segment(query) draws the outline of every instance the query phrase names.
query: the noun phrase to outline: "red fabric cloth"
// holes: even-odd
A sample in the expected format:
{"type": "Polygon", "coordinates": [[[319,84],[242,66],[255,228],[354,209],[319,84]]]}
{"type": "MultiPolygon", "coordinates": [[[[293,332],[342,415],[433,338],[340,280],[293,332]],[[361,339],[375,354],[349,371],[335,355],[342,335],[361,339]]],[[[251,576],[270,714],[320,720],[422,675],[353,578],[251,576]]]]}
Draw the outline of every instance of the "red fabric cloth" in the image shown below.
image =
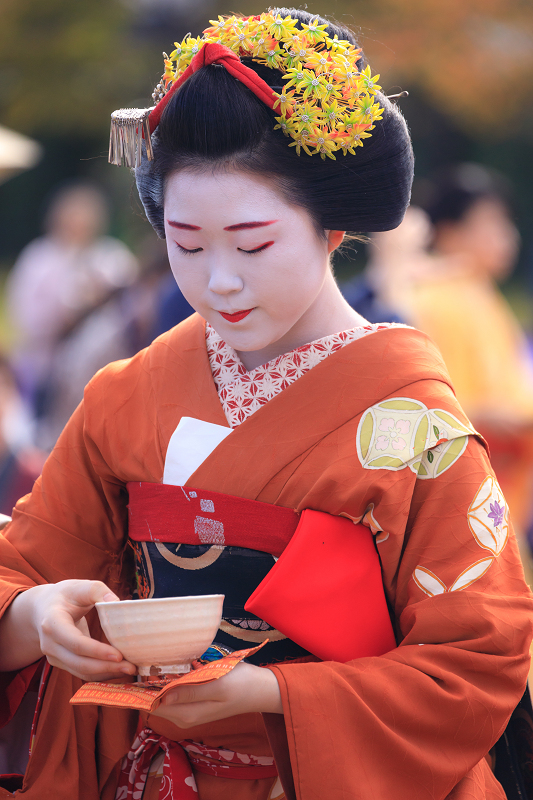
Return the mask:
{"type": "Polygon", "coordinates": [[[298,529],[280,558],[245,604],[245,609],[250,611],[323,660],[345,662],[368,656],[378,656],[395,649],[396,643],[384,593],[380,562],[371,531],[361,523],[356,525],[349,519],[306,508],[302,513],[298,529]]]}
{"type": "Polygon", "coordinates": [[[129,537],[136,541],[158,541],[188,544],[218,544],[254,549],[280,556],[298,526],[299,516],[291,509],[210,491],[146,482],[129,482],[127,486],[129,497],[129,537]]]}
{"type": "Polygon", "coordinates": [[[272,109],[277,99],[276,95],[270,86],[258,76],[256,72],[243,64],[235,53],[224,45],[212,43],[206,43],[193,58],[189,66],[181,76],[159,102],[149,116],[150,130],[152,134],[160,122],[162,113],[173,94],[194,72],[203,67],[214,63],[221,64],[226,68],[228,72],[250,89],[259,99],[272,109]]]}
{"type": "Polygon", "coordinates": [[[42,667],[42,660],[30,665],[20,671],[4,673],[0,672],[0,697],[2,701],[0,704],[0,727],[6,725],[13,717],[26,693],[30,687],[39,668],[42,667]]]}
{"type": "Polygon", "coordinates": [[[151,762],[161,748],[164,752],[163,777],[159,794],[160,800],[198,800],[198,793],[193,772],[193,766],[197,771],[221,777],[248,780],[262,778],[277,777],[277,772],[273,758],[239,754],[224,748],[216,748],[186,740],[176,742],[153,732],[150,728],[146,727],[141,731],[123,762],[116,795],[121,800],[130,800],[141,796],[148,774],[151,762]]]}

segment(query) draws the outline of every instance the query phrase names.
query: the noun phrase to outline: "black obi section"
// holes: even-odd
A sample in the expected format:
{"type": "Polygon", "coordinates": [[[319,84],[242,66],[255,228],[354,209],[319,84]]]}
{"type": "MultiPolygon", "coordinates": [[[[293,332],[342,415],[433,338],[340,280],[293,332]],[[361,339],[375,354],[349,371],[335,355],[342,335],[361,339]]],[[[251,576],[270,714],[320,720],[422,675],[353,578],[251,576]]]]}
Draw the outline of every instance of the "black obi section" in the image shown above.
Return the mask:
{"type": "Polygon", "coordinates": [[[274,663],[310,656],[309,652],[281,634],[255,615],[244,610],[245,603],[276,562],[274,557],[268,553],[241,547],[204,544],[199,545],[129,540],[135,553],[137,584],[137,597],[142,598],[157,598],[211,594],[224,594],[223,618],[215,642],[231,651],[251,648],[268,638],[268,644],[248,660],[257,665],[274,663]]]}

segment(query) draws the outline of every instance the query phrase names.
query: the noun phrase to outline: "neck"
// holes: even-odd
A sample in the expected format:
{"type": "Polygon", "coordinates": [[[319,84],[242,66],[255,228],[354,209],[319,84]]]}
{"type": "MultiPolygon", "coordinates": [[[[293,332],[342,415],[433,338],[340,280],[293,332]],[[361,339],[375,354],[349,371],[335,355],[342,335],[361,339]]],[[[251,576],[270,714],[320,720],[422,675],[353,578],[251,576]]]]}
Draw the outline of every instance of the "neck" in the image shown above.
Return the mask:
{"type": "Polygon", "coordinates": [[[326,336],[368,324],[368,322],[349,305],[342,295],[331,273],[328,269],[326,280],[321,292],[309,309],[284,336],[264,348],[254,351],[236,351],[245,368],[249,371],[299,347],[326,336]]]}

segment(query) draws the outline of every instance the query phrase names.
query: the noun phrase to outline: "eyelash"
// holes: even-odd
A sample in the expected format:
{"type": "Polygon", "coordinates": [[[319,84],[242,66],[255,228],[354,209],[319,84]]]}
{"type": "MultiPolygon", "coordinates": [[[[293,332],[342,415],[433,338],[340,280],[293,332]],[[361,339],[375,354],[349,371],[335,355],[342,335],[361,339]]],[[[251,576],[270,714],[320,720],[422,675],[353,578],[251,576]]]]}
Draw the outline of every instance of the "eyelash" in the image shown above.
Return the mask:
{"type": "Polygon", "coordinates": [[[259,247],[252,250],[244,250],[240,248],[236,248],[241,252],[246,254],[250,254],[250,255],[259,253],[269,248],[269,247],[275,242],[271,241],[265,243],[259,247]]]}
{"type": "Polygon", "coordinates": [[[182,246],[178,243],[176,241],[176,244],[180,252],[186,255],[191,255],[202,251],[203,248],[189,249],[187,249],[182,246]]]}
{"type": "MultiPolygon", "coordinates": [[[[259,253],[269,248],[274,242],[273,241],[267,242],[259,247],[252,250],[245,250],[241,248],[237,248],[240,252],[251,255],[259,253]]],[[[180,252],[186,255],[191,255],[202,251],[204,248],[187,249],[182,246],[176,242],[176,244],[180,252]]]]}

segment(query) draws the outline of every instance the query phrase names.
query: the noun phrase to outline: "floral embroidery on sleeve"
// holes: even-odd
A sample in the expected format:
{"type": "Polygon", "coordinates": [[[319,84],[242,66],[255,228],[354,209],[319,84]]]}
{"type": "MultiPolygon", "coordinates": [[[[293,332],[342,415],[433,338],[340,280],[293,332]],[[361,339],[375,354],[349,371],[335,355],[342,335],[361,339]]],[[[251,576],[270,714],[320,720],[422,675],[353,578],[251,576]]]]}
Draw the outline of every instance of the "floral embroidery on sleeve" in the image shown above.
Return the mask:
{"type": "Polygon", "coordinates": [[[395,471],[408,467],[422,479],[434,478],[449,469],[462,454],[466,448],[469,435],[475,432],[471,426],[463,423],[452,414],[438,408],[430,409],[420,401],[405,397],[395,397],[371,406],[363,413],[357,432],[357,453],[364,469],[383,469],[395,471]]]}
{"type": "Polygon", "coordinates": [[[487,475],[475,495],[468,509],[467,518],[469,527],[478,545],[485,550],[489,550],[492,555],[475,562],[462,571],[449,588],[437,575],[427,568],[419,565],[415,569],[412,576],[415,583],[423,592],[429,596],[456,591],[467,588],[473,583],[483,577],[503,550],[508,540],[509,534],[509,513],[508,508],[496,478],[492,475],[487,475]]]}
{"type": "Polygon", "coordinates": [[[467,514],[469,527],[479,546],[490,551],[494,556],[498,556],[506,545],[509,535],[509,512],[499,484],[494,476],[488,475],[481,485],[470,506],[467,514]]]}
{"type": "Polygon", "coordinates": [[[492,564],[494,559],[490,558],[486,558],[477,562],[465,569],[448,588],[441,579],[430,570],[424,567],[418,566],[413,573],[413,578],[418,587],[429,596],[433,596],[444,593],[457,591],[466,588],[485,574],[492,564]]]}

